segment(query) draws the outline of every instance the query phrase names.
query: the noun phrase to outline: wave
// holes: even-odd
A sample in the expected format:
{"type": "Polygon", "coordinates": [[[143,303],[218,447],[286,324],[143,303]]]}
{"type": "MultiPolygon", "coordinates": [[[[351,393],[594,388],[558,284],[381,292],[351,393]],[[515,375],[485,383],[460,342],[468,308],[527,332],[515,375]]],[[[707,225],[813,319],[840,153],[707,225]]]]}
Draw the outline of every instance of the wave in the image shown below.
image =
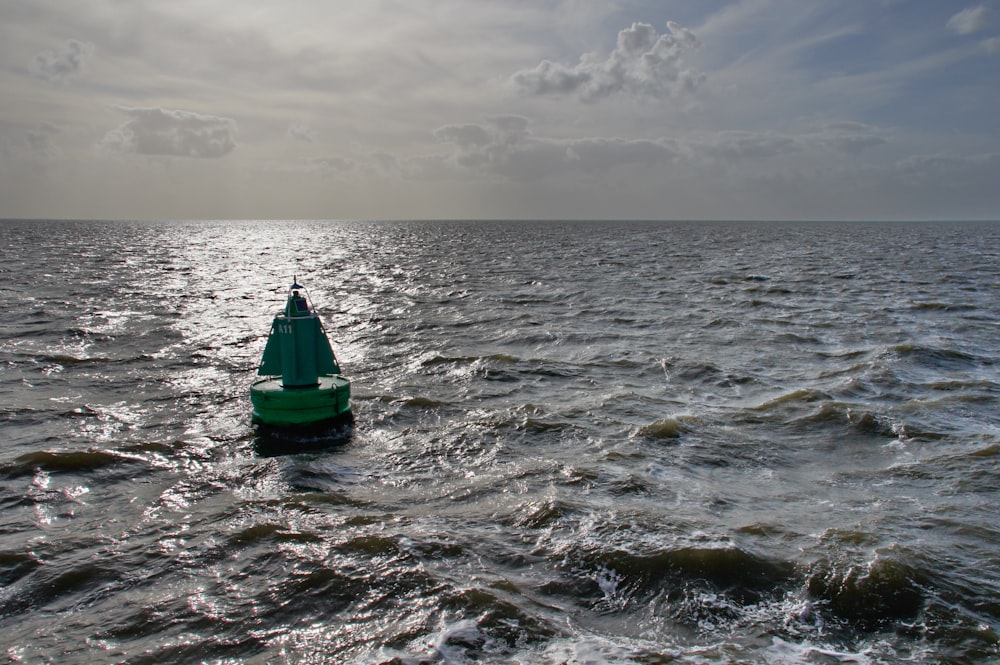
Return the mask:
{"type": "Polygon", "coordinates": [[[903,422],[859,405],[834,401],[820,403],[819,408],[804,416],[792,419],[789,424],[809,427],[826,424],[834,426],[845,427],[856,433],[891,438],[912,438],[921,433],[915,427],[908,428],[903,422]]]}
{"type": "Polygon", "coordinates": [[[703,547],[691,546],[649,553],[635,553],[621,549],[580,551],[565,558],[570,562],[570,577],[575,581],[567,589],[573,589],[574,594],[599,600],[607,594],[607,585],[602,589],[601,578],[614,577],[616,587],[636,602],[647,602],[654,597],[665,596],[669,598],[694,584],[704,586],[712,591],[725,594],[738,604],[756,603],[767,597],[779,597],[796,584],[796,566],[790,562],[763,558],[735,546],[703,547]]]}
{"type": "Polygon", "coordinates": [[[506,364],[513,364],[519,362],[520,359],[514,356],[506,354],[492,354],[484,356],[451,356],[433,355],[421,361],[421,366],[430,367],[441,364],[466,364],[485,361],[506,364]]]}
{"type": "Polygon", "coordinates": [[[894,623],[913,620],[923,608],[925,597],[924,589],[930,582],[924,572],[904,561],[888,557],[879,557],[865,565],[852,565],[845,568],[832,565],[826,561],[816,564],[807,581],[806,587],[810,596],[821,603],[823,611],[850,625],[865,631],[877,630],[894,623]]]}
{"type": "Polygon", "coordinates": [[[920,384],[920,387],[929,390],[955,394],[949,398],[961,402],[993,402],[996,398],[996,394],[1000,393],[1000,384],[994,381],[983,379],[969,379],[965,380],[955,379],[941,379],[920,384]],[[969,391],[963,395],[961,391],[969,391]]]}
{"type": "Polygon", "coordinates": [[[243,528],[231,536],[232,543],[236,546],[241,546],[262,541],[272,543],[316,543],[324,541],[321,535],[293,530],[286,524],[266,523],[259,523],[243,528]]]}
{"type": "Polygon", "coordinates": [[[35,570],[42,565],[42,561],[35,552],[0,551],[0,588],[9,587],[18,580],[35,570]]]}
{"type": "Polygon", "coordinates": [[[456,662],[447,656],[451,649],[458,646],[458,653],[476,663],[498,644],[508,645],[542,643],[561,632],[553,623],[542,618],[534,606],[522,607],[524,600],[520,594],[501,588],[475,588],[453,589],[443,595],[442,602],[445,609],[458,616],[476,615],[476,620],[466,620],[444,629],[433,642],[437,653],[444,656],[443,662],[456,662]]]}
{"type": "Polygon", "coordinates": [[[841,399],[826,391],[806,388],[794,390],[744,410],[736,418],[741,422],[751,424],[773,421],[775,424],[810,431],[818,427],[834,429],[858,434],[904,440],[938,440],[947,436],[946,432],[928,422],[921,423],[916,419],[927,415],[919,410],[875,401],[868,396],[868,391],[853,382],[839,392],[841,399]]]}
{"type": "MultiPolygon", "coordinates": [[[[866,348],[861,348],[857,349],[842,349],[834,351],[820,350],[815,351],[814,355],[825,360],[852,360],[864,357],[872,353],[872,349],[866,348]]],[[[854,367],[861,367],[860,365],[854,367]]]]}
{"type": "Polygon", "coordinates": [[[574,429],[575,425],[567,422],[547,420],[540,418],[526,417],[515,423],[513,423],[515,430],[535,434],[540,434],[552,432],[559,432],[574,429]]]}
{"type": "Polygon", "coordinates": [[[40,362],[54,363],[62,365],[74,365],[105,364],[119,362],[119,360],[106,356],[98,356],[84,357],[58,353],[56,354],[45,354],[33,356],[40,362]]]}
{"type": "Polygon", "coordinates": [[[28,453],[18,457],[12,462],[0,464],[0,472],[12,477],[34,474],[38,469],[52,473],[91,472],[97,470],[110,468],[126,463],[134,462],[136,458],[105,450],[93,449],[84,451],[40,451],[28,453]]]}
{"type": "Polygon", "coordinates": [[[635,431],[635,436],[657,440],[668,440],[677,439],[692,429],[692,425],[696,423],[697,419],[692,416],[678,416],[659,419],[654,422],[639,428],[635,431]]]}
{"type": "Polygon", "coordinates": [[[513,526],[518,528],[543,529],[555,525],[573,513],[573,507],[567,502],[556,497],[548,497],[542,500],[530,501],[520,505],[509,518],[501,517],[501,521],[508,522],[513,526]]]}
{"type": "Polygon", "coordinates": [[[730,388],[755,384],[759,380],[752,375],[734,372],[709,362],[677,362],[672,358],[661,361],[661,366],[670,384],[690,384],[695,383],[720,388],[730,388]]]}
{"type": "Polygon", "coordinates": [[[436,400],[425,396],[418,396],[405,399],[403,401],[404,406],[412,408],[431,409],[442,407],[448,405],[448,402],[440,400],[436,400]]]}
{"type": "Polygon", "coordinates": [[[800,388],[788,392],[768,400],[755,407],[750,407],[749,410],[754,412],[763,413],[785,409],[785,407],[815,404],[815,403],[832,401],[832,395],[822,390],[806,388],[800,388]]]}
{"type": "Polygon", "coordinates": [[[88,604],[93,601],[88,596],[116,583],[118,576],[114,570],[98,562],[85,561],[69,566],[56,564],[35,566],[11,585],[0,591],[3,607],[0,616],[10,616],[26,611],[30,608],[43,607],[56,604],[61,600],[71,599],[68,604],[78,607],[80,603],[88,604]]]}
{"type": "Polygon", "coordinates": [[[894,358],[911,362],[918,366],[936,369],[954,369],[962,367],[991,366],[995,363],[992,357],[956,349],[922,345],[914,343],[901,343],[887,348],[884,352],[894,358]]]}
{"type": "Polygon", "coordinates": [[[931,301],[916,302],[911,305],[911,309],[915,311],[932,311],[955,312],[964,312],[975,311],[979,309],[977,306],[967,304],[931,301]]]}

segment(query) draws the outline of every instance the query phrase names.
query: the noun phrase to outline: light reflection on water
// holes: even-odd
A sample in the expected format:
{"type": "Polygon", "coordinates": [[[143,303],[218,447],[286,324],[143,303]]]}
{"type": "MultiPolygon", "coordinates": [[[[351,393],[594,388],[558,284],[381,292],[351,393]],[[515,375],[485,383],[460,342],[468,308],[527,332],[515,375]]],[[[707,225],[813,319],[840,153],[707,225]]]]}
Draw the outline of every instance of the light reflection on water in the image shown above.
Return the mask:
{"type": "Polygon", "coordinates": [[[5,228],[0,293],[22,317],[5,325],[2,384],[5,453],[0,458],[0,571],[10,658],[67,662],[484,662],[785,662],[946,660],[969,663],[997,656],[997,456],[996,227],[840,226],[208,222],[161,224],[29,224],[5,228]],[[295,274],[320,307],[340,362],[353,381],[356,426],[349,437],[325,451],[265,458],[254,450],[247,393],[274,314],[295,274]]]}

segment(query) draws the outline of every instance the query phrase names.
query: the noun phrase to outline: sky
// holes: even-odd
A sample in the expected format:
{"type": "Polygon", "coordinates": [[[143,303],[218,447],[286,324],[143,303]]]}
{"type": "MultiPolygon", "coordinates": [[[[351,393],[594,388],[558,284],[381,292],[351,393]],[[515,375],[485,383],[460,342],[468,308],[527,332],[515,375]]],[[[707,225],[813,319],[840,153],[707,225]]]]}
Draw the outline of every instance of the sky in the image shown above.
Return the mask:
{"type": "Polygon", "coordinates": [[[1000,0],[291,0],[251,3],[242,0],[3,0],[0,4],[0,218],[177,219],[884,219],[901,220],[1000,219],[1000,0]]]}

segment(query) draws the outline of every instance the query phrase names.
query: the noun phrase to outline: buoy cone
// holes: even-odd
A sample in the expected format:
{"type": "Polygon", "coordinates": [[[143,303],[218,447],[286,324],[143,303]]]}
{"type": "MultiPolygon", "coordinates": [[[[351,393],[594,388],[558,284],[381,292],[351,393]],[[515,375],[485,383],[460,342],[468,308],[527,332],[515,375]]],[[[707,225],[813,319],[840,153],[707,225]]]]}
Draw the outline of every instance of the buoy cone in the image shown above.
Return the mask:
{"type": "Polygon", "coordinates": [[[257,374],[263,377],[252,384],[250,391],[253,408],[252,419],[254,423],[271,427],[290,428],[313,427],[351,419],[350,382],[343,376],[320,319],[306,297],[304,288],[294,278],[284,308],[274,319],[257,374]]]}

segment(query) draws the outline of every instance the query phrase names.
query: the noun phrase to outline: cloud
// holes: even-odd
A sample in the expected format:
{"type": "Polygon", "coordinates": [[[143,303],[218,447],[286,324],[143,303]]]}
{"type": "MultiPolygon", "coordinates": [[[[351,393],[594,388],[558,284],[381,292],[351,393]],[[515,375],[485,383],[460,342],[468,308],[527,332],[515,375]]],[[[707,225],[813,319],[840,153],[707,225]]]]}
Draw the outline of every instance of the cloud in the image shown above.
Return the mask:
{"type": "Polygon", "coordinates": [[[62,83],[84,71],[86,61],[93,52],[94,48],[91,44],[72,39],[67,41],[63,49],[42,51],[35,56],[29,66],[29,73],[36,78],[55,83],[62,83]]]}
{"type": "Polygon", "coordinates": [[[484,125],[475,124],[449,125],[434,131],[434,136],[441,142],[453,144],[457,148],[451,158],[454,162],[463,167],[473,167],[490,164],[497,166],[507,161],[517,145],[529,138],[529,120],[523,116],[509,115],[487,117],[484,125]]]}
{"type": "Polygon", "coordinates": [[[353,170],[356,164],[351,160],[343,157],[335,156],[314,159],[312,163],[320,173],[329,173],[334,172],[341,173],[353,170]]]}
{"type": "Polygon", "coordinates": [[[475,124],[466,124],[464,125],[450,125],[435,130],[434,135],[439,141],[454,144],[465,150],[482,148],[492,142],[491,132],[488,128],[475,124]]]}
{"type": "Polygon", "coordinates": [[[453,154],[409,161],[411,175],[418,177],[445,177],[460,172],[499,176],[506,179],[520,181],[545,179],[575,172],[591,172],[606,171],[618,166],[632,164],[648,165],[675,160],[679,150],[676,142],[668,140],[632,140],[617,138],[603,138],[557,139],[534,136],[529,130],[530,120],[522,116],[507,115],[487,117],[483,124],[449,125],[436,130],[434,134],[439,140],[454,146],[453,154]]]}
{"type": "Polygon", "coordinates": [[[985,4],[967,8],[953,15],[947,22],[946,27],[960,35],[970,34],[985,29],[988,25],[988,8],[985,4]]]}
{"type": "Polygon", "coordinates": [[[491,172],[515,179],[554,176],[571,171],[580,172],[606,171],[624,165],[648,166],[683,162],[690,166],[712,165],[726,167],[749,163],[757,166],[770,165],[774,159],[796,154],[850,159],[869,149],[889,143],[888,130],[855,121],[829,122],[795,132],[728,130],[701,134],[690,134],[682,138],[629,139],[614,137],[590,137],[571,139],[559,139],[533,135],[529,129],[530,120],[521,115],[488,117],[483,123],[444,126],[433,132],[437,139],[454,147],[451,155],[438,155],[433,164],[451,163],[456,168],[481,172],[491,172]]]}
{"type": "Polygon", "coordinates": [[[620,31],[615,49],[604,60],[595,54],[585,54],[574,67],[545,60],[532,69],[518,71],[511,78],[511,82],[520,93],[530,96],[550,96],[577,95],[582,101],[592,102],[619,94],[631,95],[638,98],[665,99],[692,91],[704,81],[705,75],[687,67],[683,61],[684,54],[698,46],[697,38],[688,30],[673,22],[667,22],[668,32],[660,35],[653,26],[645,23],[634,23],[630,28],[620,31]]]}
{"type": "Polygon", "coordinates": [[[728,130],[716,132],[705,137],[688,139],[684,144],[684,154],[690,156],[694,163],[733,167],[745,163],[754,164],[756,169],[777,168],[778,159],[794,155],[802,155],[819,163],[827,157],[834,156],[850,159],[871,148],[887,144],[886,131],[880,128],[857,122],[831,122],[797,132],[728,130]]]}
{"type": "Polygon", "coordinates": [[[725,163],[731,163],[744,160],[763,160],[799,151],[803,148],[801,140],[796,137],[773,131],[754,132],[748,131],[724,131],[718,133],[713,140],[695,145],[697,153],[725,163]]]}
{"type": "Polygon", "coordinates": [[[986,39],[982,42],[982,46],[987,53],[992,55],[995,54],[1000,53],[1000,37],[994,37],[986,39]]]}
{"type": "Polygon", "coordinates": [[[369,155],[372,161],[381,172],[398,172],[400,168],[400,161],[397,156],[383,151],[379,151],[369,155]]]}
{"type": "Polygon", "coordinates": [[[316,132],[309,127],[298,123],[293,123],[288,129],[287,134],[290,138],[310,143],[314,142],[316,138],[316,132]]]}
{"type": "Polygon", "coordinates": [[[829,149],[851,155],[856,155],[867,149],[887,144],[889,140],[886,136],[886,131],[877,127],[858,122],[840,122],[836,123],[828,123],[822,126],[814,133],[813,137],[816,144],[829,149]]]}
{"type": "Polygon", "coordinates": [[[37,155],[48,158],[58,156],[59,152],[53,141],[54,137],[62,133],[62,128],[52,123],[43,122],[39,127],[28,131],[25,136],[26,141],[33,152],[37,155]]]}
{"type": "Polygon", "coordinates": [[[117,108],[130,117],[129,121],[108,133],[101,142],[105,148],[124,153],[203,158],[218,158],[230,153],[236,146],[235,137],[236,125],[235,120],[186,111],[155,108],[117,108]]]}
{"type": "Polygon", "coordinates": [[[476,124],[451,125],[442,127],[434,131],[434,135],[439,141],[452,144],[457,148],[452,157],[457,164],[464,167],[474,167],[492,163],[496,165],[506,160],[516,145],[528,137],[529,120],[525,117],[509,115],[488,117],[484,125],[476,124]]]}
{"type": "Polygon", "coordinates": [[[899,177],[915,185],[942,184],[956,189],[973,190],[984,187],[995,189],[993,182],[1000,166],[1000,153],[981,153],[972,155],[915,155],[899,161],[896,166],[896,171],[899,177]]]}
{"type": "Polygon", "coordinates": [[[645,140],[631,140],[616,138],[586,138],[566,142],[565,149],[567,164],[577,164],[579,168],[585,171],[607,171],[617,166],[628,165],[637,165],[647,167],[678,160],[683,155],[683,149],[678,142],[667,139],[645,140]]]}

